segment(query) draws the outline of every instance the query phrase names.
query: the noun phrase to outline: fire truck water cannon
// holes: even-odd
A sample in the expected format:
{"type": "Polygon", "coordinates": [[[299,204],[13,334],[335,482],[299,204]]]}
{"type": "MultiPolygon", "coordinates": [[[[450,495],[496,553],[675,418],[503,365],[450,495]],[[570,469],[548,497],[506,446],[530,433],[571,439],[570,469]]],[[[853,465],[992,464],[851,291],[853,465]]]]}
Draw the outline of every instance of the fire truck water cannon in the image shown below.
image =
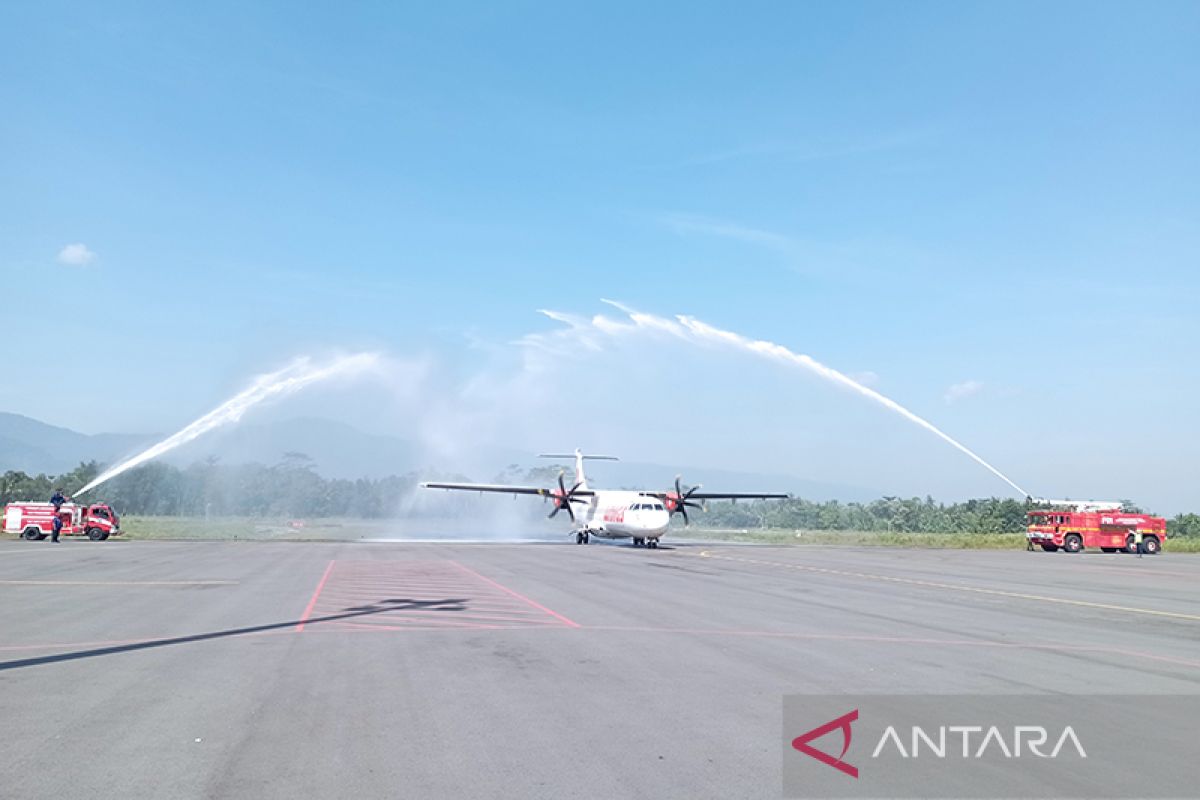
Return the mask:
{"type": "Polygon", "coordinates": [[[1125,512],[1121,501],[1079,500],[1060,500],[1030,497],[1030,503],[1038,507],[1027,512],[1027,538],[1030,543],[1050,552],[1061,550],[1070,553],[1077,553],[1088,547],[1098,548],[1107,553],[1130,552],[1135,549],[1136,535],[1140,533],[1144,552],[1152,555],[1158,553],[1167,537],[1165,518],[1142,513],[1125,512]]]}

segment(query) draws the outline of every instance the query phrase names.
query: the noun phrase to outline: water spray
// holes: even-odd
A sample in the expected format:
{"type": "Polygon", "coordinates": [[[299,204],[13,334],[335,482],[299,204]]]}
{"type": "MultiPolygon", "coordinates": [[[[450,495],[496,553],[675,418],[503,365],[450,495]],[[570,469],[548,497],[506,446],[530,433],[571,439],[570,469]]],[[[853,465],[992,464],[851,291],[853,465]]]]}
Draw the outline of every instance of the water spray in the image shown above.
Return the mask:
{"type": "Polygon", "coordinates": [[[843,373],[820,362],[807,355],[794,352],[786,347],[769,341],[753,340],[736,333],[720,329],[689,316],[677,315],[675,321],[636,311],[614,301],[604,300],[606,304],[616,307],[628,315],[637,326],[671,333],[687,341],[728,346],[774,361],[805,369],[831,382],[854,391],[880,404],[932,433],[964,454],[1002,480],[1024,497],[1030,494],[977,454],[926,420],[884,395],[856,381],[843,373]]]}
{"type": "Polygon", "coordinates": [[[76,497],[129,470],[179,447],[219,427],[239,421],[249,409],[269,399],[289,395],[313,383],[335,377],[357,374],[376,365],[379,356],[365,353],[338,358],[327,364],[315,365],[307,358],[300,358],[278,371],[260,376],[247,388],[220,406],[169,437],[107,470],[74,494],[76,497]]]}

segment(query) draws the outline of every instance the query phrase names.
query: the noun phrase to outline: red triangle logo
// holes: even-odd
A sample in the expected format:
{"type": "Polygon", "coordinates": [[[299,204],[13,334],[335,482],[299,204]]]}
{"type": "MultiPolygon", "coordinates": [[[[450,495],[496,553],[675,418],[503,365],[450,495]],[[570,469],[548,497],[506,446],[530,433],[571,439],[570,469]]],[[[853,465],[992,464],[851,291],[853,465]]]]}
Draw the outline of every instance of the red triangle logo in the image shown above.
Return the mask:
{"type": "Polygon", "coordinates": [[[851,724],[859,718],[858,708],[842,716],[832,720],[793,739],[792,746],[796,750],[840,771],[856,779],[859,775],[858,768],[842,760],[846,754],[851,743],[852,735],[851,724]],[[836,757],[810,746],[811,742],[837,729],[841,729],[843,736],[843,745],[840,755],[836,757]]]}

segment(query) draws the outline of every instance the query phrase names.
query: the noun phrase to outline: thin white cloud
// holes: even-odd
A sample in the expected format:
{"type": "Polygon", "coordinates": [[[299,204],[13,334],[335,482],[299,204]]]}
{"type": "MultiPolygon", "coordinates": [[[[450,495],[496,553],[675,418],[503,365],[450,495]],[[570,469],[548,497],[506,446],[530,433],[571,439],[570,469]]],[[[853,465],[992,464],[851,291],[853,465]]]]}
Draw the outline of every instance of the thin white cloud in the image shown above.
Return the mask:
{"type": "Polygon", "coordinates": [[[96,253],[92,251],[83,243],[73,243],[63,247],[58,254],[57,259],[60,264],[71,266],[86,266],[94,261],[96,257],[96,253]]]}
{"type": "Polygon", "coordinates": [[[951,385],[946,391],[944,395],[945,403],[952,404],[958,401],[966,399],[979,394],[983,390],[984,386],[982,382],[974,380],[968,380],[951,385]]]}
{"type": "Polygon", "coordinates": [[[686,234],[695,233],[732,239],[756,245],[782,249],[794,245],[793,241],[787,236],[769,231],[697,215],[681,214],[671,214],[663,217],[663,222],[677,234],[686,234]]]}
{"type": "Polygon", "coordinates": [[[667,213],[656,216],[656,222],[676,235],[684,237],[715,237],[737,242],[770,254],[781,261],[788,269],[802,275],[816,277],[835,277],[839,280],[865,285],[872,284],[889,275],[880,266],[901,260],[926,259],[928,255],[896,242],[835,242],[819,241],[704,215],[684,213],[667,213]]]}

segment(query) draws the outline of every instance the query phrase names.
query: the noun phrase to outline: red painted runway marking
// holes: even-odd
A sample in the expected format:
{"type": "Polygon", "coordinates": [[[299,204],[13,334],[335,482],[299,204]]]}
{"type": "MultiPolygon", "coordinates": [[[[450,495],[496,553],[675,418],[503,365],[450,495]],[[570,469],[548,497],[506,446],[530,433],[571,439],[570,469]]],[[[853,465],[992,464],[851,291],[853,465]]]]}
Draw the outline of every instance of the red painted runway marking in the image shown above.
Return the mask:
{"type": "Polygon", "coordinates": [[[577,628],[581,627],[578,623],[528,598],[513,590],[454,561],[448,562],[470,574],[544,612],[558,619],[571,627],[577,628]]]}
{"type": "MultiPolygon", "coordinates": [[[[468,613],[464,612],[452,612],[456,615],[453,620],[446,620],[444,616],[440,618],[429,617],[421,620],[420,609],[398,609],[392,612],[384,612],[389,614],[391,619],[400,614],[413,617],[413,624],[429,624],[430,619],[441,625],[469,625],[499,623],[524,626],[561,627],[555,621],[542,619],[540,613],[537,619],[530,619],[534,614],[516,616],[468,613]]],[[[364,618],[352,624],[358,625],[394,624],[393,621],[378,623],[364,618]]],[[[339,621],[340,624],[351,624],[350,622],[339,621]]]]}
{"type": "Polygon", "coordinates": [[[331,560],[328,565],[311,598],[309,603],[304,612],[299,623],[296,628],[296,632],[303,632],[305,623],[310,617],[320,595],[337,561],[331,560]]]}
{"type": "Polygon", "coordinates": [[[422,630],[426,631],[450,629],[469,630],[510,630],[527,626],[501,625],[490,625],[466,623],[446,623],[424,624],[417,622],[404,625],[396,625],[372,623],[364,623],[344,622],[340,624],[350,628],[360,630],[391,631],[399,631],[422,630]]]}
{"type": "Polygon", "coordinates": [[[319,621],[321,629],[363,630],[428,630],[432,628],[467,630],[513,629],[520,627],[580,627],[577,623],[508,588],[453,561],[439,560],[339,560],[329,566],[296,631],[311,631],[319,621]]]}

